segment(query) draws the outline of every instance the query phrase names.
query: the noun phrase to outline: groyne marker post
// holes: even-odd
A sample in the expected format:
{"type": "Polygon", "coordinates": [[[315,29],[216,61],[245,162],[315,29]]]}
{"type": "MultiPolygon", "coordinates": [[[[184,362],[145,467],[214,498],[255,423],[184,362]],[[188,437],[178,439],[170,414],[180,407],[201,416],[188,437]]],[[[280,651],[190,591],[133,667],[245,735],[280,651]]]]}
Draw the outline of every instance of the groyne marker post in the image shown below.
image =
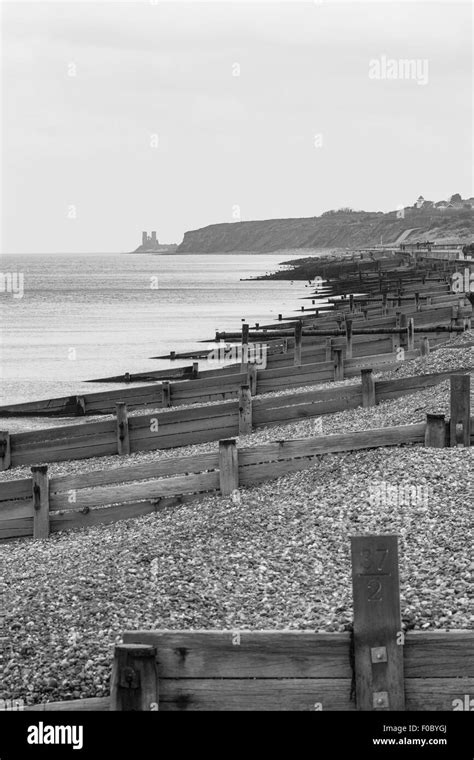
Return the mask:
{"type": "Polygon", "coordinates": [[[464,375],[452,375],[450,379],[450,446],[456,446],[458,442],[458,427],[462,425],[462,432],[461,441],[464,446],[470,446],[470,374],[464,375]]]}
{"type": "Polygon", "coordinates": [[[239,435],[244,435],[252,433],[252,401],[250,385],[249,384],[245,384],[240,387],[239,396],[239,435]]]}
{"type": "Polygon", "coordinates": [[[153,645],[133,644],[118,644],[115,648],[113,665],[112,669],[110,711],[140,711],[149,712],[158,708],[159,698],[159,685],[156,658],[156,649],[153,645]]]}
{"type": "Polygon", "coordinates": [[[0,470],[5,470],[10,468],[11,464],[11,452],[10,433],[7,431],[0,431],[0,470]]]}
{"type": "Polygon", "coordinates": [[[444,414],[427,414],[424,443],[425,447],[440,448],[444,448],[446,445],[446,423],[444,414]]]}
{"type": "Polygon", "coordinates": [[[248,323],[243,323],[241,333],[241,372],[245,372],[247,367],[248,361],[248,355],[249,331],[249,327],[248,323]]]}
{"type": "Polygon", "coordinates": [[[294,340],[295,344],[294,349],[294,366],[301,366],[302,360],[301,356],[302,354],[302,334],[303,326],[301,321],[299,321],[295,324],[294,331],[294,340]]]}
{"type": "Polygon", "coordinates": [[[399,589],[397,536],[389,535],[351,536],[352,571],[354,614],[354,653],[356,684],[356,705],[358,710],[373,711],[393,711],[405,709],[403,666],[403,634],[401,630],[399,589]]]}
{"type": "Polygon", "coordinates": [[[347,316],[345,322],[346,354],[346,358],[348,359],[352,358],[353,354],[353,350],[352,327],[352,318],[347,316]]]}
{"type": "Polygon", "coordinates": [[[343,353],[341,348],[336,348],[333,350],[334,356],[334,381],[344,380],[344,364],[343,353]]]}
{"type": "Polygon", "coordinates": [[[162,407],[171,407],[171,387],[169,381],[162,381],[162,407]]]}
{"type": "Polygon", "coordinates": [[[376,404],[376,394],[372,368],[366,368],[361,370],[362,396],[362,406],[365,408],[377,405],[376,404]]]}
{"type": "Polygon", "coordinates": [[[49,488],[48,467],[44,465],[31,467],[32,477],[33,522],[33,539],[39,539],[48,538],[50,533],[49,518],[49,488]]]}
{"type": "Polygon", "coordinates": [[[221,495],[228,496],[234,491],[238,489],[239,482],[238,469],[238,453],[235,439],[219,440],[219,478],[221,495]]]}
{"type": "Polygon", "coordinates": [[[251,396],[256,395],[257,391],[258,374],[257,365],[253,363],[249,363],[247,366],[247,383],[250,389],[251,396]]]}
{"type": "Polygon", "coordinates": [[[118,455],[126,455],[130,454],[130,444],[128,420],[127,405],[122,402],[116,403],[116,422],[117,444],[117,451],[118,455]]]}

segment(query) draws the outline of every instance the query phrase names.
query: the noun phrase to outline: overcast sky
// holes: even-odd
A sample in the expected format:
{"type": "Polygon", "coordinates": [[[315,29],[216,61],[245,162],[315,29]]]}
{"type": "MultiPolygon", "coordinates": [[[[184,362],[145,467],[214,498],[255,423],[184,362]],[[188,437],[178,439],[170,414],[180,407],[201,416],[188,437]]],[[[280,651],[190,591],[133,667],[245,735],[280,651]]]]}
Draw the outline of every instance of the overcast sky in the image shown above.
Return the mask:
{"type": "Polygon", "coordinates": [[[2,251],[7,252],[102,252],[131,250],[140,243],[141,230],[157,230],[160,242],[180,242],[186,230],[234,220],[240,211],[242,220],[310,216],[341,206],[383,211],[413,203],[419,194],[436,201],[456,192],[472,196],[472,11],[470,2],[303,2],[256,3],[198,2],[23,2],[2,2],[3,64],[2,132],[3,142],[2,251]],[[409,78],[387,79],[386,60],[418,60],[418,74],[409,78]]]}

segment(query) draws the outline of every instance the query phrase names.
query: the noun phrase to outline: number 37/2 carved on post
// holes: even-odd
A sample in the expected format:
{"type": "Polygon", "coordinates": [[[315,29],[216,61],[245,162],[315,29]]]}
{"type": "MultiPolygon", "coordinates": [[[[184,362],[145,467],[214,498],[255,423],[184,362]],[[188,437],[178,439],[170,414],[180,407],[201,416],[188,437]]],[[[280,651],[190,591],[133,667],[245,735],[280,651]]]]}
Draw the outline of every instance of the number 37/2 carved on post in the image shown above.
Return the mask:
{"type": "Polygon", "coordinates": [[[403,689],[403,654],[397,640],[400,630],[400,607],[398,565],[398,539],[395,535],[353,536],[351,540],[354,613],[354,634],[356,674],[359,678],[359,686],[356,690],[359,709],[403,709],[404,700],[403,689]]]}

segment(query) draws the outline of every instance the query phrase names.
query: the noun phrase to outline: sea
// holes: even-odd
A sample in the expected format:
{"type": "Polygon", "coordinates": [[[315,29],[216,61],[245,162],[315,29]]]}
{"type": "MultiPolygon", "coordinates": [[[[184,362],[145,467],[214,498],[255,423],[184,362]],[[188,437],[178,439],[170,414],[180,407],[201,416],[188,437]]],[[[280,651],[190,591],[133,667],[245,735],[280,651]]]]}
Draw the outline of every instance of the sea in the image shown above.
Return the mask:
{"type": "MultiPolygon", "coordinates": [[[[192,364],[192,360],[174,361],[153,358],[174,351],[178,353],[201,349],[205,340],[212,351],[216,331],[239,331],[243,320],[252,325],[276,321],[279,313],[288,316],[300,309],[303,296],[311,294],[302,281],[253,281],[246,279],[279,270],[281,262],[303,257],[301,250],[264,254],[158,255],[154,254],[6,255],[1,256],[0,322],[0,404],[86,393],[111,387],[102,383],[90,384],[86,380],[192,364]]],[[[204,370],[205,361],[198,364],[204,370]]]]}

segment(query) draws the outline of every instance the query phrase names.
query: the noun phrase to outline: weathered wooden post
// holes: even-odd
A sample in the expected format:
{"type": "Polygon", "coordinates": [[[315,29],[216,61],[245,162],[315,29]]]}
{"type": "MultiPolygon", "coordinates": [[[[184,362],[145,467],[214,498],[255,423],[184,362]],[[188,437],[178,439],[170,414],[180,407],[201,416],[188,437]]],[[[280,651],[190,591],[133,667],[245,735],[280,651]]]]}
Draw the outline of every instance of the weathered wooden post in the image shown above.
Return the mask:
{"type": "Polygon", "coordinates": [[[84,416],[86,413],[86,401],[84,396],[76,396],[75,399],[75,415],[78,416],[84,416]]]}
{"type": "Polygon", "coordinates": [[[354,613],[354,653],[357,709],[367,711],[396,711],[405,709],[403,663],[403,651],[404,635],[401,629],[398,566],[397,536],[392,535],[351,536],[352,570],[354,613]]]}
{"type": "Polygon", "coordinates": [[[220,491],[223,496],[228,496],[234,491],[238,489],[239,484],[238,463],[238,453],[235,439],[223,440],[219,442],[219,475],[220,491]]]}
{"type": "Polygon", "coordinates": [[[250,384],[246,384],[241,386],[239,393],[239,435],[245,435],[252,432],[252,402],[250,384]]]}
{"type": "Polygon", "coordinates": [[[161,407],[171,407],[171,387],[169,381],[162,381],[162,402],[161,407]]]}
{"type": "Polygon", "coordinates": [[[159,685],[156,661],[156,649],[153,645],[137,644],[118,644],[115,648],[112,670],[111,683],[110,711],[144,711],[157,710],[159,702],[159,685]]]}
{"type": "Polygon", "coordinates": [[[197,362],[193,362],[192,366],[191,377],[193,379],[197,379],[199,374],[199,363],[197,362]]]}
{"type": "Polygon", "coordinates": [[[407,338],[406,336],[408,350],[414,350],[414,340],[415,336],[414,327],[414,319],[409,317],[407,325],[407,338]]]}
{"type": "Polygon", "coordinates": [[[126,455],[130,454],[130,444],[128,420],[127,407],[125,403],[120,402],[116,404],[116,422],[117,444],[117,451],[118,455],[126,455]]]}
{"type": "Polygon", "coordinates": [[[247,382],[250,388],[251,397],[252,396],[256,395],[257,391],[258,374],[257,365],[253,363],[249,363],[247,371],[247,382]]]}
{"type": "Polygon", "coordinates": [[[408,349],[408,319],[407,314],[401,312],[400,317],[400,328],[404,331],[400,333],[400,346],[405,349],[408,349]]]}
{"type": "Polygon", "coordinates": [[[470,374],[464,375],[451,375],[450,380],[450,388],[451,392],[450,401],[450,446],[456,446],[458,443],[458,427],[462,426],[461,437],[461,441],[464,446],[470,446],[470,374]]]}
{"type": "Polygon", "coordinates": [[[362,396],[362,406],[366,408],[376,405],[376,394],[372,368],[366,368],[361,370],[362,396]]]}
{"type": "Polygon", "coordinates": [[[331,361],[332,357],[332,350],[333,352],[332,345],[332,338],[328,337],[325,341],[325,361],[331,361]]]}
{"type": "Polygon", "coordinates": [[[430,351],[430,347],[429,340],[427,336],[425,336],[421,338],[420,348],[421,356],[425,356],[429,355],[430,351]]]}
{"type": "Polygon", "coordinates": [[[333,348],[334,358],[334,381],[344,380],[344,364],[343,353],[341,348],[333,348]]]}
{"type": "Polygon", "coordinates": [[[248,362],[248,355],[249,331],[249,327],[248,323],[243,323],[241,330],[241,372],[245,372],[248,362]]]}
{"type": "Polygon", "coordinates": [[[419,292],[415,292],[415,309],[417,312],[420,311],[420,297],[419,292]]]}
{"type": "Polygon", "coordinates": [[[295,324],[294,331],[294,340],[295,344],[294,349],[294,366],[301,366],[302,360],[302,332],[303,326],[301,321],[299,321],[295,324]]]}
{"type": "Polygon", "coordinates": [[[5,470],[10,468],[11,464],[11,450],[10,433],[7,431],[0,431],[0,470],[5,470]]]}
{"type": "Polygon", "coordinates": [[[351,292],[351,294],[349,294],[349,304],[350,312],[353,313],[354,311],[354,296],[351,292]]]}
{"type": "Polygon", "coordinates": [[[353,355],[353,347],[352,324],[352,318],[346,317],[345,323],[346,353],[346,358],[351,359],[353,355]]]}
{"type": "Polygon", "coordinates": [[[39,539],[48,538],[50,533],[49,520],[49,488],[48,467],[44,465],[31,467],[32,477],[33,520],[33,539],[39,539]]]}
{"type": "Polygon", "coordinates": [[[444,448],[446,445],[446,429],[445,414],[427,414],[426,419],[425,436],[424,443],[425,447],[436,448],[444,448]]]}

